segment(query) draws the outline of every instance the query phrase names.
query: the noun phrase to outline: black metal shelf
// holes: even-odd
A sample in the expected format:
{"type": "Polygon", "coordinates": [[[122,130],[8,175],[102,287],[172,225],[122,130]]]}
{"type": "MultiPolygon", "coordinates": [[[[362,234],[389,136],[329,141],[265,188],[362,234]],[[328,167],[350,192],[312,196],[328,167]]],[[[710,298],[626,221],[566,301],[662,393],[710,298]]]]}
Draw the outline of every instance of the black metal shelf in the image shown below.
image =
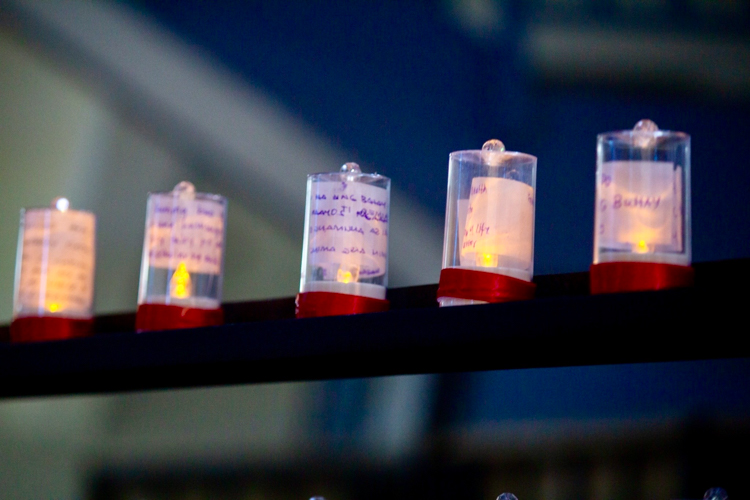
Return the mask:
{"type": "Polygon", "coordinates": [[[98,335],[87,338],[53,342],[0,345],[0,397],[109,392],[250,383],[506,369],[744,357],[750,357],[750,348],[738,333],[738,324],[743,324],[746,295],[727,292],[729,283],[740,282],[750,274],[750,260],[696,264],[696,287],[686,289],[592,296],[587,295],[586,273],[538,277],[538,299],[522,302],[448,308],[434,308],[435,285],[390,290],[393,309],[387,313],[293,320],[293,298],[226,305],[227,317],[231,323],[220,327],[145,333],[106,333],[115,330],[132,330],[132,314],[97,318],[98,335]],[[702,334],[694,335],[696,325],[701,328],[702,334]]]}

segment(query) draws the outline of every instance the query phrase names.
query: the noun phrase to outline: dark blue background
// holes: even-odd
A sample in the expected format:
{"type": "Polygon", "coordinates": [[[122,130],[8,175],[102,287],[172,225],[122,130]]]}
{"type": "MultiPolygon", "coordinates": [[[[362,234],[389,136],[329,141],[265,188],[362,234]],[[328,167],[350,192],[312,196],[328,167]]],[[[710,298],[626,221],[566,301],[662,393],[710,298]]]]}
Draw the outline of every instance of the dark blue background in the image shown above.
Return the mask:
{"type": "MultiPolygon", "coordinates": [[[[490,137],[500,138],[509,150],[525,151],[538,157],[535,272],[541,274],[586,270],[592,257],[596,133],[632,127],[640,118],[651,118],[662,128],[688,132],[692,137],[693,261],[707,261],[750,256],[750,211],[745,199],[750,190],[750,173],[743,149],[750,132],[750,104],[720,95],[675,87],[664,81],[652,88],[641,84],[609,86],[580,82],[574,85],[547,81],[532,70],[522,48],[526,26],[541,15],[534,2],[505,2],[506,29],[488,41],[476,41],[452,23],[444,2],[208,2],[194,0],[161,2],[145,0],[136,4],[182,38],[215,56],[230,69],[277,98],[286,107],[366,166],[391,177],[395,185],[442,218],[445,207],[448,153],[454,150],[479,148],[490,137]]],[[[600,2],[576,11],[574,18],[547,22],[603,23],[636,30],[674,31],[712,36],[743,31],[748,25],[746,15],[718,27],[676,2],[664,20],[642,17],[627,21],[611,6],[600,2]]]]}

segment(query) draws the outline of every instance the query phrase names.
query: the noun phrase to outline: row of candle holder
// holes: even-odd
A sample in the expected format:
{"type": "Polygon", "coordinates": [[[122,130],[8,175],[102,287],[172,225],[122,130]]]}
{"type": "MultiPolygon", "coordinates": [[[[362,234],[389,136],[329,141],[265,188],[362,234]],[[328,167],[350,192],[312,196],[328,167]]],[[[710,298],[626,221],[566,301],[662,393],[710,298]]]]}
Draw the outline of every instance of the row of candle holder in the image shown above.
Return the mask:
{"type": "MultiPolygon", "coordinates": [[[[690,137],[682,132],[660,131],[652,121],[641,120],[634,129],[600,134],[597,143],[596,195],[593,263],[590,270],[592,294],[689,286],[693,277],[690,265],[690,137]]],[[[443,258],[437,300],[442,307],[531,299],[534,295],[533,264],[537,158],[528,154],[506,151],[501,141],[490,140],[480,149],[450,153],[443,258]]],[[[390,212],[390,178],[362,172],[357,164],[347,163],[337,172],[308,175],[300,290],[296,301],[298,318],[386,311],[389,306],[386,296],[388,273],[388,232],[390,212]]],[[[190,182],[181,182],[170,193],[149,193],[135,328],[140,331],[220,325],[223,321],[221,299],[227,199],[219,195],[198,193],[190,182]]],[[[67,199],[57,198],[50,208],[22,210],[17,259],[11,339],[15,341],[52,340],[91,334],[95,251],[95,214],[70,209],[67,199]]]]}

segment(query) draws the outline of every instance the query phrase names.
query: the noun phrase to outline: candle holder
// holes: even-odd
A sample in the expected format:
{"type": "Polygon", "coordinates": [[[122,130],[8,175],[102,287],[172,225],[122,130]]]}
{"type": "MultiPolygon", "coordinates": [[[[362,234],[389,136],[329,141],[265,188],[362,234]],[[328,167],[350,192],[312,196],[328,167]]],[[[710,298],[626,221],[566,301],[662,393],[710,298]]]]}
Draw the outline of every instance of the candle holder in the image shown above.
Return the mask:
{"type": "Polygon", "coordinates": [[[148,198],[145,233],[136,319],[136,330],[140,332],[147,331],[223,325],[223,313],[221,306],[225,228],[227,200],[219,195],[195,192],[193,184],[181,181],[172,192],[160,193],[150,193],[148,198]]]}
{"type": "Polygon", "coordinates": [[[633,129],[600,134],[597,139],[596,203],[595,211],[594,256],[590,272],[590,284],[592,294],[652,290],[689,286],[693,283],[693,271],[691,266],[690,195],[690,136],[684,133],[660,130],[651,120],[640,120],[633,129]]]}
{"type": "Polygon", "coordinates": [[[385,300],[388,271],[388,229],[390,194],[390,179],[381,175],[362,173],[357,163],[346,163],[339,172],[308,175],[304,238],[302,257],[300,291],[296,300],[296,314],[298,318],[388,311],[389,302],[385,300]]]}
{"type": "Polygon", "coordinates": [[[50,208],[21,209],[21,215],[15,277],[13,318],[10,329],[11,342],[20,342],[57,340],[91,335],[93,330],[92,314],[95,259],[95,215],[89,212],[69,209],[69,201],[65,198],[55,198],[50,208]]]}
{"type": "Polygon", "coordinates": [[[458,151],[450,154],[443,260],[437,299],[441,306],[480,304],[530,299],[534,297],[535,286],[531,281],[533,274],[533,258],[536,170],[537,158],[528,154],[506,151],[503,143],[497,140],[486,141],[481,150],[458,151]]]}

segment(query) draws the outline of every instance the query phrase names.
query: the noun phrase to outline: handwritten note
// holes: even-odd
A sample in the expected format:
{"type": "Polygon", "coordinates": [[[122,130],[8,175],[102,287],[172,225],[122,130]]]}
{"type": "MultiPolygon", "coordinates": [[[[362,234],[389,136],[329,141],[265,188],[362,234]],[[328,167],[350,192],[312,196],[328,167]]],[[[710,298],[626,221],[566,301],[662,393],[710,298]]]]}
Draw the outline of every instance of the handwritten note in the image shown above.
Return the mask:
{"type": "Polygon", "coordinates": [[[21,267],[17,293],[16,312],[34,310],[46,313],[67,313],[73,316],[82,316],[91,313],[93,298],[95,247],[95,216],[90,213],[70,210],[65,212],[49,209],[31,209],[24,212],[21,263],[21,267]]]}
{"type": "Polygon", "coordinates": [[[596,224],[599,246],[615,249],[642,251],[667,250],[682,251],[682,169],[669,162],[643,161],[611,161],[602,164],[596,211],[596,224]]]}
{"type": "Polygon", "coordinates": [[[150,196],[146,225],[146,243],[150,265],[159,268],[175,269],[183,263],[186,270],[191,273],[220,274],[224,241],[224,222],[225,208],[220,202],[209,200],[183,200],[168,194],[150,196]]]}
{"type": "Polygon", "coordinates": [[[312,265],[321,269],[324,274],[321,279],[328,280],[336,279],[336,271],[342,268],[355,269],[360,279],[384,275],[387,268],[389,202],[388,190],[358,182],[334,182],[328,181],[312,183],[309,211],[308,260],[312,265]]]}
{"type": "Polygon", "coordinates": [[[534,194],[532,187],[522,182],[506,178],[475,177],[472,181],[470,194],[463,227],[461,232],[460,251],[462,266],[507,267],[527,270],[531,265],[533,254],[534,194]]]}

